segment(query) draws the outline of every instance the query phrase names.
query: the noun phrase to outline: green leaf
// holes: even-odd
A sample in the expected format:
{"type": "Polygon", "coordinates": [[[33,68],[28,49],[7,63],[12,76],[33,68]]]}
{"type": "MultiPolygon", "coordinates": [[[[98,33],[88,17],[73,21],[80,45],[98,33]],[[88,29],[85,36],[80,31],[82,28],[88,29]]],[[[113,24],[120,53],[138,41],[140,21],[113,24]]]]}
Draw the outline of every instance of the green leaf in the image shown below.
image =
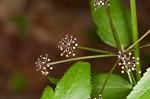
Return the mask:
{"type": "MultiPolygon", "coordinates": [[[[115,74],[111,74],[107,84],[106,85],[103,93],[102,96],[105,99],[121,99],[125,98],[132,89],[132,85],[127,81],[118,75],[115,74]]],[[[93,87],[92,92],[92,98],[98,97],[99,93],[106,78],[108,74],[93,72],[92,75],[92,89],[93,87]]]]}
{"type": "Polygon", "coordinates": [[[58,83],[55,90],[55,99],[88,99],[88,98],[90,95],[91,91],[90,78],[91,78],[90,75],[90,64],[86,62],[78,62],[76,63],[69,69],[58,83]]]}
{"type": "Polygon", "coordinates": [[[60,79],[58,78],[52,77],[48,77],[48,80],[52,83],[56,85],[57,83],[57,81],[58,83],[60,79]]]}
{"type": "Polygon", "coordinates": [[[54,93],[53,89],[49,86],[47,86],[44,91],[42,95],[41,99],[54,99],[54,93]]]}
{"type": "Polygon", "coordinates": [[[141,79],[133,89],[133,91],[131,91],[131,92],[127,98],[128,99],[150,99],[150,68],[148,69],[147,70],[147,71],[141,79]]]}
{"type": "MultiPolygon", "coordinates": [[[[114,25],[115,25],[117,31],[121,44],[122,47],[125,47],[131,43],[132,39],[131,23],[131,19],[130,15],[129,10],[126,9],[121,2],[121,0],[110,0],[110,11],[114,25]]],[[[93,1],[95,0],[91,0],[90,6],[91,5],[92,16],[93,20],[97,26],[97,32],[99,36],[105,43],[114,47],[116,47],[116,44],[114,39],[113,36],[110,25],[108,16],[106,12],[105,6],[100,6],[98,10],[95,10],[94,6],[94,2],[93,1]]]]}

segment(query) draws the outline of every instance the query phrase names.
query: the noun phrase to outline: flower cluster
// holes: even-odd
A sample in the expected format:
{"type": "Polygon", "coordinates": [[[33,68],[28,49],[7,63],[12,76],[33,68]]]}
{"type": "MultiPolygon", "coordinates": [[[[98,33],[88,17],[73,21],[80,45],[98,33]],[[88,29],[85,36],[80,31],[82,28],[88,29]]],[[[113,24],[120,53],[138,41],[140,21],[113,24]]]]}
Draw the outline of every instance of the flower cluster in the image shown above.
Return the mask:
{"type": "Polygon", "coordinates": [[[96,11],[101,5],[105,5],[110,6],[109,0],[94,0],[94,6],[96,11]]]}
{"type": "Polygon", "coordinates": [[[121,66],[122,70],[121,72],[124,73],[125,71],[130,72],[135,70],[139,72],[140,73],[142,72],[136,69],[136,65],[139,64],[138,60],[140,59],[138,58],[132,57],[132,53],[128,53],[128,55],[123,53],[119,52],[118,58],[122,60],[121,61],[119,64],[121,66]]]}
{"type": "MultiPolygon", "coordinates": [[[[66,57],[69,57],[69,55],[75,56],[75,54],[73,50],[78,46],[78,44],[74,42],[78,39],[77,38],[73,38],[73,37],[71,34],[70,36],[66,35],[65,38],[62,39],[59,43],[58,48],[63,52],[59,55],[62,56],[65,54],[66,57]]],[[[45,56],[40,55],[40,59],[39,57],[35,63],[37,68],[36,71],[41,71],[42,75],[48,75],[49,73],[48,69],[52,70],[53,68],[51,65],[49,57],[48,59],[48,54],[45,54],[45,56]]]]}
{"type": "Polygon", "coordinates": [[[62,56],[65,54],[66,57],[69,57],[69,55],[75,56],[75,54],[73,50],[77,47],[75,46],[78,46],[78,44],[74,42],[78,39],[77,38],[73,38],[73,37],[71,34],[70,36],[66,35],[67,36],[60,41],[59,40],[58,48],[63,52],[59,55],[62,56]]]}
{"type": "Polygon", "coordinates": [[[48,75],[49,73],[47,69],[49,68],[51,70],[54,68],[49,65],[50,59],[48,58],[48,54],[45,54],[45,56],[40,55],[40,59],[39,57],[35,63],[37,68],[36,70],[39,71],[41,71],[42,75],[48,75]]]}

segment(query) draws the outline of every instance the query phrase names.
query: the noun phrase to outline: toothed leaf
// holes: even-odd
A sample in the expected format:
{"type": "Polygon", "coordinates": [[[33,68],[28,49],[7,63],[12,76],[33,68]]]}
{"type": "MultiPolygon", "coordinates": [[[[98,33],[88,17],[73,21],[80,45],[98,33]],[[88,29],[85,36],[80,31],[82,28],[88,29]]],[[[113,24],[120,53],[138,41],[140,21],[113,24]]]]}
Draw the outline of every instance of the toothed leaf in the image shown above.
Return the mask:
{"type": "MultiPolygon", "coordinates": [[[[114,24],[116,28],[116,30],[118,34],[121,44],[122,47],[126,47],[128,45],[132,42],[132,38],[131,23],[131,19],[129,10],[125,8],[125,7],[121,2],[121,0],[110,0],[110,11],[112,18],[114,24]]],[[[116,47],[116,43],[113,36],[110,25],[108,16],[106,12],[105,6],[102,6],[102,5],[96,10],[95,11],[94,4],[94,0],[90,0],[91,2],[90,1],[92,16],[93,20],[97,26],[97,32],[99,36],[102,40],[103,41],[107,44],[111,46],[116,47]]]]}
{"type": "Polygon", "coordinates": [[[78,62],[76,63],[69,69],[58,83],[55,90],[56,90],[55,93],[55,99],[88,99],[88,96],[89,98],[91,92],[90,77],[90,64],[86,62],[78,62]]]}
{"type": "Polygon", "coordinates": [[[133,89],[129,95],[128,95],[127,99],[150,99],[150,68],[148,69],[147,70],[147,71],[137,84],[133,89]]]}

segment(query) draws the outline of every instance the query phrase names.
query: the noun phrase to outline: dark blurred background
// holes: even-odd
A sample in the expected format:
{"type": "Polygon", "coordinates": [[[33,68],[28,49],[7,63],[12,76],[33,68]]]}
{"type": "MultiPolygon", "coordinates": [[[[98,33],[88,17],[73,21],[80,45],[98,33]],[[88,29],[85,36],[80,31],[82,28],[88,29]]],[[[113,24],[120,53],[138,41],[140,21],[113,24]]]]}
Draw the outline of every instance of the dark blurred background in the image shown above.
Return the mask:
{"type": "MultiPolygon", "coordinates": [[[[40,72],[36,72],[35,62],[37,58],[42,54],[48,53],[51,61],[55,61],[59,60],[66,59],[65,57],[60,57],[60,52],[57,47],[58,41],[62,38],[67,34],[72,34],[78,38],[78,44],[86,46],[100,49],[109,50],[114,50],[114,48],[110,47],[102,42],[97,36],[96,32],[96,27],[92,20],[90,12],[89,0],[0,0],[0,99],[39,99],[42,92],[47,84],[54,86],[48,80],[46,76],[42,76],[40,72]]],[[[150,0],[136,0],[137,2],[138,21],[139,31],[139,36],[143,35],[150,27],[150,0]]],[[[102,72],[108,72],[116,59],[108,58],[98,59],[85,60],[91,62],[92,68],[102,72]]],[[[64,74],[73,62],[61,64],[54,66],[54,70],[51,71],[49,76],[60,77],[64,74]]],[[[150,66],[150,48],[149,47],[140,50],[143,71],[150,66]]],[[[96,53],[76,49],[76,56],[91,55],[96,53]]],[[[147,36],[140,44],[144,44],[150,42],[150,36],[147,36]]],[[[123,0],[123,2],[129,9],[129,0],[123,0]]]]}

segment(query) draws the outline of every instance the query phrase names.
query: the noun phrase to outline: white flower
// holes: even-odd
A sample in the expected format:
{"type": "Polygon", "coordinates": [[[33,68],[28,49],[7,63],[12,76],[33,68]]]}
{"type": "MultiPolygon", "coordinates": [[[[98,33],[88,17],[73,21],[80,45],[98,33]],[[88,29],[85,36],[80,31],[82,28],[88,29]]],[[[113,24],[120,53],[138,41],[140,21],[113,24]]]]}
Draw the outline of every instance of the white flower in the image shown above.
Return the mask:
{"type": "Polygon", "coordinates": [[[69,57],[69,55],[75,56],[75,54],[73,50],[77,47],[75,46],[78,46],[78,44],[74,42],[78,39],[77,38],[73,38],[73,37],[71,34],[70,36],[66,35],[65,38],[64,38],[59,42],[58,47],[58,48],[63,52],[59,55],[62,56],[65,54],[66,57],[69,57]]]}
{"type": "Polygon", "coordinates": [[[107,3],[107,6],[110,6],[109,0],[94,0],[94,6],[96,11],[101,5],[106,5],[107,3]]]}
{"type": "Polygon", "coordinates": [[[42,75],[48,75],[49,73],[47,69],[48,68],[51,70],[54,68],[52,67],[48,64],[50,61],[49,57],[48,59],[48,54],[45,54],[45,56],[40,55],[40,59],[39,57],[35,63],[37,68],[36,71],[41,71],[42,75]]]}
{"type": "Polygon", "coordinates": [[[140,59],[138,58],[132,57],[132,53],[127,54],[129,55],[119,52],[118,58],[122,60],[121,61],[119,64],[121,67],[122,71],[120,72],[124,73],[126,71],[130,72],[135,70],[139,72],[140,73],[142,72],[136,69],[136,65],[139,64],[138,60],[140,59]]]}

